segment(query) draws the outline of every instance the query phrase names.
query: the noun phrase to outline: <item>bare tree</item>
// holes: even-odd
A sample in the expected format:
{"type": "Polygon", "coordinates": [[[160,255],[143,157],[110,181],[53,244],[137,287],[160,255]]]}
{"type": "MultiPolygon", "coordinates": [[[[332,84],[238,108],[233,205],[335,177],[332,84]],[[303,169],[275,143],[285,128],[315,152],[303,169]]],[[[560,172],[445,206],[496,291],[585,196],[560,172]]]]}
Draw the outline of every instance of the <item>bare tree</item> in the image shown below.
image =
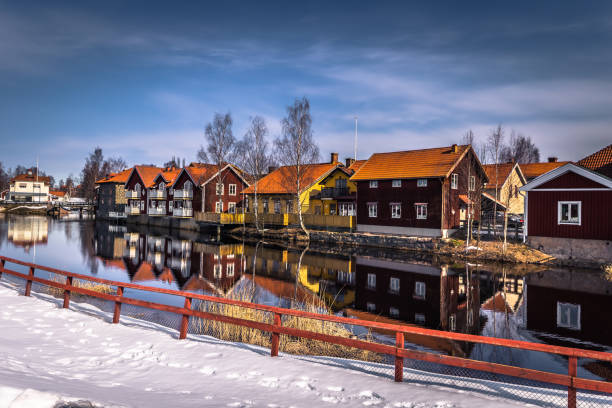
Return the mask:
{"type": "Polygon", "coordinates": [[[512,129],[509,145],[503,146],[500,153],[500,161],[503,162],[530,163],[534,163],[539,162],[540,158],[539,150],[532,141],[530,137],[516,132],[512,129]]]}
{"type": "Polygon", "coordinates": [[[496,236],[496,228],[495,230],[497,215],[497,203],[499,198],[498,189],[498,178],[500,158],[501,151],[503,147],[504,143],[504,129],[500,123],[496,128],[492,130],[487,140],[488,152],[493,162],[495,170],[495,197],[493,217],[494,229],[494,233],[496,236]]]}
{"type": "Polygon", "coordinates": [[[254,188],[254,196],[253,205],[256,229],[260,232],[258,209],[258,181],[265,173],[268,168],[274,161],[267,142],[268,130],[264,119],[260,116],[256,116],[251,119],[250,125],[242,140],[237,145],[237,156],[238,164],[244,172],[244,176],[254,188]]]}
{"type": "Polygon", "coordinates": [[[5,171],[5,170],[2,163],[0,161],[0,192],[9,189],[10,180],[9,173],[5,171]]]}
{"type": "Polygon", "coordinates": [[[306,187],[305,183],[308,167],[319,159],[319,149],[313,139],[311,127],[312,121],[310,113],[310,105],[307,97],[301,99],[296,99],[293,105],[287,107],[287,116],[281,121],[282,129],[282,135],[275,140],[275,147],[277,159],[279,163],[287,166],[286,176],[284,182],[295,196],[300,225],[308,239],[310,234],[303,223],[302,208],[303,201],[301,198],[302,189],[306,187]]]}
{"type": "Polygon", "coordinates": [[[236,154],[236,141],[233,135],[232,128],[233,121],[229,112],[223,115],[218,113],[215,114],[212,122],[208,123],[205,129],[205,138],[207,142],[206,152],[202,147],[198,153],[198,158],[202,152],[201,157],[205,163],[210,159],[212,163],[216,165],[217,169],[217,174],[216,193],[219,198],[220,206],[220,211],[223,212],[223,196],[224,192],[223,185],[224,176],[221,171],[224,166],[234,161],[236,154]]]}
{"type": "Polygon", "coordinates": [[[84,166],[81,172],[81,185],[79,195],[84,198],[91,201],[94,199],[95,193],[95,182],[110,173],[121,171],[128,166],[122,158],[110,158],[105,161],[101,147],[96,147],[92,153],[87,158],[84,166]]]}

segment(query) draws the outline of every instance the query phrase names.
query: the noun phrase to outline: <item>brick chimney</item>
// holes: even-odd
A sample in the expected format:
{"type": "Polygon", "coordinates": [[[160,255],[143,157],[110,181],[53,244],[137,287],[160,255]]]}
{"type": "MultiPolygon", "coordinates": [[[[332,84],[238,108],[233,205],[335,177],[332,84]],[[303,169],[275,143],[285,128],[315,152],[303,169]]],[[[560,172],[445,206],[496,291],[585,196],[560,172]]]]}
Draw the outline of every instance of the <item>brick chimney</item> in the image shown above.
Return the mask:
{"type": "Polygon", "coordinates": [[[558,158],[553,156],[554,157],[548,157],[548,161],[549,163],[553,163],[558,161],[558,158]]]}
{"type": "Polygon", "coordinates": [[[451,147],[451,152],[453,153],[457,153],[458,151],[458,146],[455,144],[454,143],[451,147]]]}
{"type": "Polygon", "coordinates": [[[268,174],[273,172],[274,171],[279,167],[276,166],[269,166],[268,169],[268,174]]]}
{"type": "Polygon", "coordinates": [[[348,168],[356,161],[352,158],[346,158],[345,161],[346,168],[348,168]]]}
{"type": "Polygon", "coordinates": [[[332,152],[331,154],[330,163],[333,163],[331,164],[338,162],[338,153],[336,153],[332,152]]]}

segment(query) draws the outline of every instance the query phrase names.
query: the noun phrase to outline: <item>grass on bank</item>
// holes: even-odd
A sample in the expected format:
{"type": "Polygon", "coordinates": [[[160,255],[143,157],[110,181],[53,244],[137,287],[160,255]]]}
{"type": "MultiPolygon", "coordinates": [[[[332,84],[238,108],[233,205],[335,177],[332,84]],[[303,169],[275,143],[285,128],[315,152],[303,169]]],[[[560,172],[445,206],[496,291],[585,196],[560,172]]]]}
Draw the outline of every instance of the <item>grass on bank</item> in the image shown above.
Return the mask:
{"type": "MultiPolygon", "coordinates": [[[[76,279],[73,282],[73,286],[84,289],[104,294],[109,294],[113,295],[116,294],[116,290],[114,287],[107,285],[89,281],[83,281],[76,279]]],[[[48,293],[53,296],[59,298],[63,297],[64,293],[64,289],[59,288],[50,286],[46,289],[48,293]]],[[[62,276],[54,276],[51,280],[58,283],[62,284],[66,284],[66,277],[62,276]]],[[[72,291],[70,295],[71,299],[88,297],[89,296],[76,292],[72,291]]]]}
{"type": "MultiPolygon", "coordinates": [[[[320,341],[281,335],[279,345],[280,351],[300,355],[313,355],[337,357],[377,362],[382,361],[382,357],[376,353],[320,341]]],[[[228,341],[246,343],[266,347],[271,347],[271,338],[270,333],[251,328],[197,318],[193,318],[192,326],[198,334],[210,335],[217,338],[228,341]]],[[[345,325],[337,323],[291,316],[283,316],[282,321],[283,326],[302,330],[347,338],[357,338],[345,325]]],[[[201,311],[270,324],[274,323],[272,313],[233,305],[208,302],[201,302],[196,305],[196,309],[201,311]]],[[[252,289],[243,289],[231,295],[231,299],[249,302],[253,299],[252,289]]],[[[313,304],[303,304],[293,308],[307,312],[322,313],[321,308],[313,304]]]]}

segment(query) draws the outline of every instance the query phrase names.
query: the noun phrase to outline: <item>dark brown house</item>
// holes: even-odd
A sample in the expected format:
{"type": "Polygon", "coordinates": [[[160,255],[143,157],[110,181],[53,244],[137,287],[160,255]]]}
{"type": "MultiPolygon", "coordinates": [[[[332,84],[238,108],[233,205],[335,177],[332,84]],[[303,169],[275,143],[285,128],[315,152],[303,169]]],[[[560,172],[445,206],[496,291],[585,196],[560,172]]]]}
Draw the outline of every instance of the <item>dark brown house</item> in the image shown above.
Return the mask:
{"type": "Polygon", "coordinates": [[[357,185],[357,230],[365,232],[401,234],[406,235],[447,237],[471,217],[478,219],[480,203],[480,193],[482,186],[488,179],[476,154],[470,145],[453,145],[448,147],[374,154],[351,178],[357,185]]]}

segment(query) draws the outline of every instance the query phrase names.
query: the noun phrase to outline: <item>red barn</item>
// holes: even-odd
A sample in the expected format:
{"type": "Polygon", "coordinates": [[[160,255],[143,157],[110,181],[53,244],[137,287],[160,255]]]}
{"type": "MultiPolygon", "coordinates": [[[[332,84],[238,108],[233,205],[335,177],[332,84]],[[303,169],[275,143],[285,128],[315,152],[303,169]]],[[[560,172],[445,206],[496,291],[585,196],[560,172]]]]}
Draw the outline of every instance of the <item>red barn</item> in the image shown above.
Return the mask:
{"type": "MultiPolygon", "coordinates": [[[[525,230],[526,242],[531,246],[562,259],[579,259],[597,263],[612,261],[612,179],[598,172],[572,163],[568,163],[540,176],[521,188],[526,195],[525,202],[525,230]]],[[[612,160],[612,145],[607,148],[610,152],[606,159],[607,163],[596,161],[597,168],[605,168],[612,160]]],[[[581,161],[591,163],[589,156],[581,161]]]]}
{"type": "Polygon", "coordinates": [[[480,191],[484,182],[489,181],[478,158],[470,145],[453,145],[448,147],[374,154],[356,172],[350,179],[357,183],[357,230],[365,232],[400,234],[422,236],[447,237],[467,221],[470,215],[478,219],[480,200],[480,191]]]}

